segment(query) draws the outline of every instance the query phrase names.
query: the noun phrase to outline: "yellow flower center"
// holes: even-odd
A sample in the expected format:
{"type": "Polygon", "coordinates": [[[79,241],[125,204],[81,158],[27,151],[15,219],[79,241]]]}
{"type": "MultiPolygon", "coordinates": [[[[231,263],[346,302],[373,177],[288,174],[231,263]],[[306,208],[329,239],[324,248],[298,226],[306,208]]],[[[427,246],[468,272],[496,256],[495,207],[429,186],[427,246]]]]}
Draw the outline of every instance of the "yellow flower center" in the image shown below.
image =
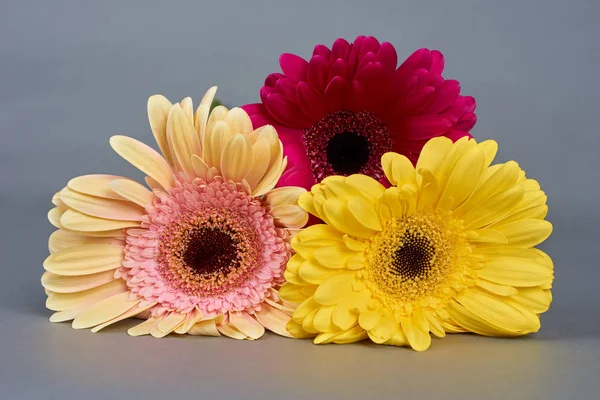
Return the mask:
{"type": "Polygon", "coordinates": [[[363,277],[375,297],[391,310],[409,311],[412,304],[433,307],[448,300],[454,292],[467,287],[472,259],[470,246],[462,229],[462,222],[453,219],[447,214],[440,211],[426,210],[398,220],[393,219],[386,223],[383,230],[372,239],[371,244],[366,253],[367,267],[363,272],[363,277]]]}

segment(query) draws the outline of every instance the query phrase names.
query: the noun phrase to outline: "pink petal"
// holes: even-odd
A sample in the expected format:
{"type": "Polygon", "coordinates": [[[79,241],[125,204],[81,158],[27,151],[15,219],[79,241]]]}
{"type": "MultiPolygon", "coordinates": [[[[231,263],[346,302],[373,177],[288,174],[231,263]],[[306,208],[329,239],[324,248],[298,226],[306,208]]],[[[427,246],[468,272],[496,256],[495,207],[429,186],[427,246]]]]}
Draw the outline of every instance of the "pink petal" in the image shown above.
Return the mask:
{"type": "Polygon", "coordinates": [[[325,99],[323,95],[313,87],[304,82],[299,82],[297,89],[297,94],[298,102],[304,114],[315,121],[315,122],[325,116],[327,112],[327,108],[325,104],[325,99]]]}
{"type": "Polygon", "coordinates": [[[309,62],[308,69],[308,83],[319,91],[323,92],[325,88],[330,65],[328,60],[321,56],[317,55],[318,56],[313,56],[309,62]]]}
{"type": "Polygon", "coordinates": [[[293,80],[298,81],[306,81],[307,79],[308,62],[302,58],[296,55],[288,53],[285,53],[280,56],[279,60],[280,66],[282,70],[284,75],[293,80]]]}

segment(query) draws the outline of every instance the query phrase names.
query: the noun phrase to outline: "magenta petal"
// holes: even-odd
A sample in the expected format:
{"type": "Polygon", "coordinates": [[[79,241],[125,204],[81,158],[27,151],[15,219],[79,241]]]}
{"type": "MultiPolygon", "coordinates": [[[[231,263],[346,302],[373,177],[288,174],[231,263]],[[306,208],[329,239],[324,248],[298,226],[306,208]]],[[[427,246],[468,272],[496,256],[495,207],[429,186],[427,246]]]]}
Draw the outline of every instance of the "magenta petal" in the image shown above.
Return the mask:
{"type": "Polygon", "coordinates": [[[476,102],[473,96],[460,96],[464,99],[465,103],[465,112],[474,112],[476,108],[476,102]]]}
{"type": "Polygon", "coordinates": [[[325,91],[325,99],[328,110],[332,111],[336,111],[340,109],[342,104],[342,99],[347,95],[349,91],[349,87],[348,82],[341,77],[337,76],[330,82],[325,91]]]}
{"type": "Polygon", "coordinates": [[[454,80],[449,80],[444,82],[441,86],[436,89],[435,98],[431,104],[427,108],[423,110],[422,115],[435,115],[439,113],[447,108],[455,102],[459,94],[460,90],[459,82],[454,80]]]}
{"type": "Polygon", "coordinates": [[[250,117],[261,114],[266,113],[266,111],[263,104],[261,103],[250,103],[252,104],[247,104],[241,107],[250,117]]]}
{"type": "Polygon", "coordinates": [[[392,73],[396,68],[398,60],[397,59],[397,54],[395,48],[389,42],[384,42],[380,47],[377,53],[377,59],[382,65],[385,71],[392,73]]]}
{"type": "Polygon", "coordinates": [[[302,187],[309,191],[316,182],[310,167],[309,165],[305,167],[295,167],[289,168],[283,173],[278,182],[276,186],[278,187],[295,186],[302,187]]]}
{"type": "Polygon", "coordinates": [[[293,149],[297,147],[293,146],[301,146],[300,150],[300,154],[306,155],[306,153],[303,142],[304,129],[295,129],[284,126],[274,123],[273,126],[276,130],[284,148],[284,155],[292,157],[295,154],[293,149]],[[287,153],[286,152],[286,148],[291,146],[287,153]]]}
{"type": "Polygon", "coordinates": [[[299,105],[306,116],[316,121],[325,116],[327,112],[327,108],[325,104],[325,99],[323,95],[313,87],[304,82],[299,82],[297,89],[297,96],[299,105]]]}
{"type": "Polygon", "coordinates": [[[263,101],[268,111],[275,120],[282,124],[295,128],[306,128],[310,126],[310,121],[306,118],[297,105],[280,95],[275,93],[267,96],[263,101]]]}
{"type": "Polygon", "coordinates": [[[315,46],[313,52],[313,56],[320,56],[326,59],[327,60],[329,60],[331,55],[331,50],[327,47],[324,45],[320,44],[315,46]]]}
{"type": "Polygon", "coordinates": [[[280,79],[285,78],[285,75],[284,75],[280,73],[270,73],[265,80],[265,86],[271,87],[275,86],[276,82],[280,79]]]}
{"type": "Polygon", "coordinates": [[[265,107],[265,113],[263,114],[259,114],[251,115],[250,118],[254,129],[267,125],[273,125],[274,121],[269,117],[269,114],[265,107]]]}
{"type": "Polygon", "coordinates": [[[441,75],[443,71],[444,67],[444,63],[445,63],[443,54],[439,51],[434,49],[431,53],[432,60],[431,63],[430,71],[432,74],[441,75]]]}
{"type": "Polygon", "coordinates": [[[365,57],[364,56],[368,53],[377,53],[380,47],[379,41],[375,38],[370,36],[368,37],[364,37],[366,38],[362,41],[360,50],[359,54],[359,58],[365,57]]]}
{"type": "Polygon", "coordinates": [[[419,114],[423,109],[429,105],[434,97],[435,88],[431,87],[428,87],[419,89],[412,92],[392,104],[386,112],[382,113],[380,116],[383,122],[392,123],[406,116],[419,114]]]}
{"type": "Polygon", "coordinates": [[[348,58],[348,66],[351,72],[356,70],[359,60],[359,54],[362,43],[366,37],[362,36],[358,36],[351,45],[351,49],[348,58]]]}
{"type": "Polygon", "coordinates": [[[330,60],[332,61],[336,60],[340,58],[345,60],[348,56],[350,51],[350,44],[346,40],[342,38],[338,38],[334,43],[331,50],[331,56],[330,60]]]}
{"type": "Polygon", "coordinates": [[[366,91],[362,85],[358,81],[353,81],[350,87],[349,97],[342,102],[345,108],[351,111],[358,112],[366,110],[369,108],[368,95],[366,91]]]}
{"type": "Polygon", "coordinates": [[[285,78],[277,81],[275,86],[275,90],[280,94],[289,100],[295,102],[297,101],[296,91],[297,85],[295,81],[285,78]]]}
{"type": "Polygon", "coordinates": [[[468,132],[459,130],[454,130],[443,136],[445,136],[449,138],[454,142],[465,136],[471,138],[472,138],[472,134],[471,136],[468,132]]]}
{"type": "Polygon", "coordinates": [[[336,60],[335,61],[332,65],[328,75],[328,81],[331,81],[334,77],[339,76],[346,80],[348,79],[348,72],[347,65],[346,61],[340,58],[336,60]]]}
{"type": "Polygon", "coordinates": [[[477,120],[477,118],[476,114],[472,113],[466,113],[465,116],[464,114],[456,124],[455,128],[461,130],[468,131],[473,128],[477,120]]]}
{"type": "Polygon", "coordinates": [[[277,93],[276,89],[273,87],[268,86],[264,86],[260,89],[259,94],[262,102],[265,103],[267,97],[272,94],[277,93]]]}
{"type": "Polygon", "coordinates": [[[409,131],[408,138],[417,140],[422,139],[427,139],[444,134],[452,126],[451,122],[444,118],[439,117],[421,116],[415,116],[408,118],[405,122],[405,128],[409,131]]]}
{"type": "Polygon", "coordinates": [[[377,62],[377,57],[375,53],[370,52],[366,54],[361,58],[357,67],[357,75],[361,70],[368,65],[373,64],[377,62]]]}
{"type": "Polygon", "coordinates": [[[397,70],[401,75],[406,76],[411,75],[414,69],[430,68],[431,62],[431,52],[427,49],[423,48],[416,51],[410,56],[399,66],[397,70]]]}
{"type": "Polygon", "coordinates": [[[321,56],[313,56],[309,62],[308,69],[308,83],[319,91],[323,92],[325,88],[329,71],[330,66],[329,61],[321,56]]]}
{"type": "Polygon", "coordinates": [[[307,79],[308,62],[302,58],[294,54],[285,53],[280,56],[279,60],[280,66],[284,74],[289,78],[295,81],[306,81],[307,79]]]}

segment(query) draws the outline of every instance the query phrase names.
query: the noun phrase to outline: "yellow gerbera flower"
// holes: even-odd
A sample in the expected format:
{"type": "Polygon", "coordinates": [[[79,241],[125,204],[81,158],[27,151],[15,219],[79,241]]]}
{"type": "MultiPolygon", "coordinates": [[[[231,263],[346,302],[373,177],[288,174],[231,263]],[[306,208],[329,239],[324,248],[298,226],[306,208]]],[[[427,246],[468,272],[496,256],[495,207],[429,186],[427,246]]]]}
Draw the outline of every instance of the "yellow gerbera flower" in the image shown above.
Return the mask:
{"type": "Polygon", "coordinates": [[[297,205],[298,196],[306,190],[294,187],[273,189],[286,165],[281,143],[274,128],[267,126],[254,130],[247,114],[239,108],[229,110],[221,105],[208,114],[216,89],[207,91],[194,116],[190,97],[174,105],[161,95],[149,98],[148,111],[151,128],[163,155],[133,138],[115,136],[109,141],[116,152],[147,175],[146,180],[152,191],[127,178],[107,175],[90,175],[74,178],[52,199],[56,206],[48,217],[58,229],[49,239],[50,256],[45,260],[42,281],[48,295],[46,306],[55,311],[50,320],[54,322],[73,320],[73,328],[92,328],[93,332],[129,317],[140,317],[147,320],[127,331],[134,336],[148,334],[160,338],[171,333],[218,336],[223,335],[238,339],[256,339],[263,335],[265,328],[282,335],[290,336],[285,327],[291,314],[290,307],[278,295],[279,286],[283,283],[283,272],[291,251],[289,240],[294,230],[305,225],[309,215],[297,205]]]}
{"type": "Polygon", "coordinates": [[[387,152],[381,159],[386,176],[393,186],[387,189],[375,180],[364,175],[334,176],[325,179],[299,198],[299,205],[325,222],[305,229],[292,238],[292,246],[296,253],[289,261],[285,275],[287,282],[279,291],[282,298],[299,304],[286,328],[296,337],[315,337],[314,343],[350,343],[369,338],[376,343],[411,347],[419,351],[427,349],[431,342],[430,333],[443,338],[446,333],[469,332],[490,336],[518,336],[537,331],[540,327],[539,314],[547,310],[551,301],[550,289],[553,279],[553,263],[545,253],[532,247],[547,239],[553,229],[544,218],[547,212],[546,197],[535,180],[527,179],[515,161],[490,166],[498,146],[493,140],[480,143],[464,138],[454,143],[448,138],[435,138],[426,143],[415,168],[405,156],[387,152]]]}

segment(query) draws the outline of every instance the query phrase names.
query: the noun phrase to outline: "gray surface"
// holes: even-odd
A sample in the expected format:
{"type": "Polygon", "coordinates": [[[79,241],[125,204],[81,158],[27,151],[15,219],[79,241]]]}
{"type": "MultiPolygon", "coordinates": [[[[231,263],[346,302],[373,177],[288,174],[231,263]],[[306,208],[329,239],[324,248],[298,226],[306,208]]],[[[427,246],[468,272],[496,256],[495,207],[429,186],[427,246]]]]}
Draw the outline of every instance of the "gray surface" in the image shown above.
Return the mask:
{"type": "Polygon", "coordinates": [[[0,5],[0,209],[2,214],[0,298],[0,398],[91,399],[148,398],[253,399],[306,398],[556,398],[597,398],[600,355],[598,239],[599,231],[597,153],[600,145],[597,123],[600,87],[596,76],[600,61],[597,1],[421,1],[407,6],[398,1],[261,2],[240,0],[176,3],[167,1],[111,2],[28,2],[3,0],[0,5]],[[197,100],[212,83],[220,86],[219,97],[230,105],[258,100],[258,90],[266,74],[277,69],[277,54],[287,51],[309,56],[314,43],[330,44],[338,35],[351,39],[362,32],[393,42],[402,58],[418,47],[438,48],[447,55],[446,76],[461,80],[464,93],[477,97],[479,121],[473,133],[480,139],[492,137],[500,142],[500,160],[516,159],[549,194],[550,215],[556,231],[544,246],[556,262],[555,300],[550,312],[543,316],[541,333],[520,340],[492,339],[463,335],[435,341],[426,353],[370,345],[326,346],[268,336],[254,343],[210,338],[129,338],[124,323],[97,335],[49,323],[39,279],[51,225],[45,221],[51,195],[72,176],[94,172],[137,175],[108,148],[108,136],[119,132],[152,142],[145,113],[146,97],[158,91],[175,100],[190,94],[197,100]]]}

